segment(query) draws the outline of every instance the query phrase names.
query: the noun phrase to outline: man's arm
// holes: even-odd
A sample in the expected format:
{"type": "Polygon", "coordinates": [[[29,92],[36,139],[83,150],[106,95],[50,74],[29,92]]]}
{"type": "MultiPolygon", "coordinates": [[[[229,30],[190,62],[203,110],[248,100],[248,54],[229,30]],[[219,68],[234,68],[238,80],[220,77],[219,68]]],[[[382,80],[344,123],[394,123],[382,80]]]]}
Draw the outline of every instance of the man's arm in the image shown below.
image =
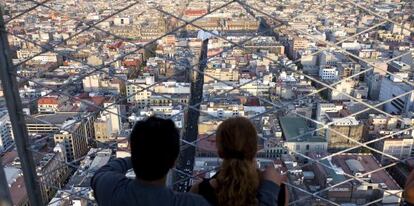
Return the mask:
{"type": "Polygon", "coordinates": [[[111,199],[115,193],[114,193],[116,189],[120,187],[124,187],[130,180],[124,176],[128,170],[132,168],[132,163],[130,157],[124,158],[114,159],[104,166],[97,170],[91,181],[91,186],[94,192],[95,197],[97,201],[100,205],[107,205],[111,203],[111,199]]]}

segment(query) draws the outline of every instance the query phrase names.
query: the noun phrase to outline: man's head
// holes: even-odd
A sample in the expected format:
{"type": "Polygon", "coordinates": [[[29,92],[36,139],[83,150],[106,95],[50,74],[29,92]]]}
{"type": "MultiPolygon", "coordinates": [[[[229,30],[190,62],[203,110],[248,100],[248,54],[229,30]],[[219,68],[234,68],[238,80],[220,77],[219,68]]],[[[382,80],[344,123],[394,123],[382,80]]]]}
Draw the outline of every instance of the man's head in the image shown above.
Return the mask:
{"type": "Polygon", "coordinates": [[[137,122],[132,130],[130,138],[131,156],[133,168],[137,178],[142,180],[149,181],[158,180],[166,176],[168,172],[174,165],[179,153],[179,133],[172,120],[163,119],[155,117],[151,117],[145,120],[137,122]]]}

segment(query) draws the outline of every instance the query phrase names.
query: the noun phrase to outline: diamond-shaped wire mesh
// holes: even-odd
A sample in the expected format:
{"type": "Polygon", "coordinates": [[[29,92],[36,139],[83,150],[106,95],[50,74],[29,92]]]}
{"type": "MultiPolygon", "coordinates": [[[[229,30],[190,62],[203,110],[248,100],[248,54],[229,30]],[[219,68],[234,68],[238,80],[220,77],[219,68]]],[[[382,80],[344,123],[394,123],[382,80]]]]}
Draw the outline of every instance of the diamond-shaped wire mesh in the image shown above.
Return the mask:
{"type": "MultiPolygon", "coordinates": [[[[402,193],[405,177],[412,166],[413,142],[413,83],[410,69],[414,67],[414,4],[411,0],[373,1],[298,0],[278,1],[234,0],[230,1],[202,0],[159,1],[123,0],[113,1],[99,0],[4,0],[0,4],[4,22],[0,32],[8,39],[9,53],[4,47],[6,41],[2,38],[3,54],[14,63],[6,68],[10,79],[17,79],[16,85],[23,107],[15,114],[24,116],[29,141],[23,150],[31,154],[43,205],[96,204],[89,183],[95,171],[112,158],[128,156],[128,135],[135,121],[154,115],[172,119],[181,131],[181,151],[177,166],[170,172],[168,186],[178,191],[188,191],[194,182],[213,175],[221,165],[215,147],[215,131],[220,122],[232,116],[246,116],[255,124],[260,138],[257,159],[259,169],[269,165],[280,167],[288,176],[290,205],[338,205],[349,203],[360,205],[397,205],[403,202],[402,193]]],[[[0,130],[5,131],[0,140],[0,149],[13,204],[23,204],[29,201],[22,175],[26,165],[21,166],[14,147],[12,130],[20,130],[13,123],[14,116],[8,117],[4,100],[0,99],[0,130]]],[[[6,96],[11,92],[5,88],[0,94],[6,96]]],[[[27,154],[19,150],[19,156],[27,154]]]]}

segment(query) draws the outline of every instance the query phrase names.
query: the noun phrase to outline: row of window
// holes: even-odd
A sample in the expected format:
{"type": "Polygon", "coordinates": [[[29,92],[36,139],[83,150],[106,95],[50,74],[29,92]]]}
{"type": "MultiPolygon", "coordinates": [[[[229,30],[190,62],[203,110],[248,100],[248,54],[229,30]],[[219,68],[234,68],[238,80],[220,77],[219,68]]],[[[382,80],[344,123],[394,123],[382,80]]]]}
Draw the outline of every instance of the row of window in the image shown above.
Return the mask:
{"type": "MultiPolygon", "coordinates": [[[[324,150],[325,148],[325,147],[321,145],[317,145],[313,148],[319,151],[320,150],[324,150]]],[[[296,144],[296,149],[297,151],[301,150],[301,146],[300,144],[296,144]]],[[[308,143],[305,147],[305,148],[308,152],[310,150],[310,146],[308,143]]]]}

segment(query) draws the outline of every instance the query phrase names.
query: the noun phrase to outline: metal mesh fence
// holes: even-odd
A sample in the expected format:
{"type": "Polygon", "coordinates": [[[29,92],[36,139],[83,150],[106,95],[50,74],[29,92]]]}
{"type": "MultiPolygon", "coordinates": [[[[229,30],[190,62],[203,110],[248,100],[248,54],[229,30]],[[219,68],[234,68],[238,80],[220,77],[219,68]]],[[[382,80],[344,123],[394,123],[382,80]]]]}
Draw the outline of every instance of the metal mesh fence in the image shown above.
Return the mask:
{"type": "MultiPolygon", "coordinates": [[[[219,163],[215,147],[215,129],[220,122],[232,116],[247,116],[256,125],[260,139],[260,149],[257,159],[260,168],[270,164],[283,168],[289,178],[290,205],[340,205],[346,203],[361,205],[397,205],[403,202],[400,176],[412,165],[411,156],[413,149],[412,92],[414,87],[410,70],[414,65],[413,60],[414,22],[412,1],[359,1],[355,0],[263,1],[238,0],[228,1],[198,0],[162,1],[10,0],[0,2],[3,18],[0,22],[1,37],[0,58],[3,103],[8,112],[0,113],[0,125],[14,141],[7,147],[0,147],[5,175],[0,174],[0,183],[8,182],[11,193],[0,187],[0,198],[7,200],[12,199],[14,205],[52,205],[95,205],[89,182],[95,171],[113,157],[128,156],[128,135],[135,121],[153,115],[172,119],[181,131],[181,153],[178,163],[169,176],[168,186],[178,191],[188,191],[193,183],[203,177],[209,177],[218,169],[219,163]],[[20,161],[8,161],[16,147],[20,161]]],[[[2,134],[2,146],[7,136],[2,134]]]]}

